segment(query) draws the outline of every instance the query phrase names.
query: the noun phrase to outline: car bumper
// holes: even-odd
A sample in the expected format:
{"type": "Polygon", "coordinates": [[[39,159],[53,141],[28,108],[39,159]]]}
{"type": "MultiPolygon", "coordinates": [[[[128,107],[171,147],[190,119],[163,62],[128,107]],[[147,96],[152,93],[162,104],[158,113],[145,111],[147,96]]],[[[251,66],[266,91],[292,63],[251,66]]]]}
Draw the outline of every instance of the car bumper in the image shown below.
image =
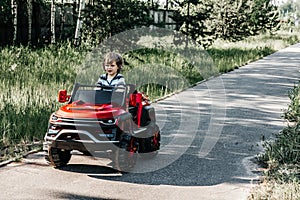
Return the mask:
{"type": "Polygon", "coordinates": [[[43,150],[48,150],[48,146],[67,150],[92,151],[103,151],[110,150],[116,147],[119,143],[119,141],[114,140],[110,140],[104,136],[102,141],[98,139],[93,135],[89,132],[84,130],[62,130],[56,135],[46,134],[43,145],[43,150]],[[59,139],[63,137],[62,136],[67,139],[59,139]]]}

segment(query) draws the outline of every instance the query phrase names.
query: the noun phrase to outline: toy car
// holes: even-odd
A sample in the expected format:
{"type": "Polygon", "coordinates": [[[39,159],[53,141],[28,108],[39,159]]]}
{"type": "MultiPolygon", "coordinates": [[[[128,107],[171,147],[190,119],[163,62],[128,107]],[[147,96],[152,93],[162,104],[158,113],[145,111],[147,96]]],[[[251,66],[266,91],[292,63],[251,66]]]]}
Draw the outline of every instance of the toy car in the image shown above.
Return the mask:
{"type": "Polygon", "coordinates": [[[113,167],[121,171],[130,170],[136,163],[137,155],[146,156],[155,156],[160,147],[160,131],[158,125],[156,124],[155,111],[153,106],[143,100],[141,93],[136,92],[134,85],[124,85],[116,87],[88,85],[76,83],[71,94],[67,95],[67,90],[59,90],[58,101],[66,104],[62,106],[50,116],[48,128],[44,138],[43,149],[45,152],[45,159],[52,165],[56,167],[67,165],[72,156],[71,151],[76,150],[88,155],[98,155],[97,152],[105,152],[112,159],[113,167]]]}

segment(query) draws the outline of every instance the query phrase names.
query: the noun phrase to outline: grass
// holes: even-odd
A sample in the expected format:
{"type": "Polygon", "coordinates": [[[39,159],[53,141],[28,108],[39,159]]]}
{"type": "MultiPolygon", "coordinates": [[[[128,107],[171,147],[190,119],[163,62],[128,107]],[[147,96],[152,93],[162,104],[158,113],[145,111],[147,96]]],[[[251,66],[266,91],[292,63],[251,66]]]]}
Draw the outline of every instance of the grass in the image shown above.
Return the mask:
{"type": "Polygon", "coordinates": [[[253,190],[249,200],[263,199],[288,200],[300,199],[300,114],[299,110],[300,92],[300,81],[289,93],[290,103],[284,112],[283,117],[288,123],[287,127],[283,128],[279,133],[275,134],[275,139],[271,141],[265,141],[264,146],[264,152],[257,156],[259,162],[266,168],[265,173],[265,181],[253,190]]]}
{"type": "MultiPolygon", "coordinates": [[[[204,79],[200,71],[196,66],[195,61],[191,62],[185,58],[173,52],[166,51],[162,49],[155,49],[145,48],[145,49],[128,52],[124,56],[125,60],[129,64],[125,65],[125,69],[124,74],[126,81],[140,86],[138,88],[139,91],[143,91],[150,96],[150,99],[156,99],[171,93],[177,92],[182,90],[204,79]]],[[[202,60],[197,63],[203,62],[202,60]]]]}
{"type": "Polygon", "coordinates": [[[56,96],[58,88],[70,88],[74,81],[76,65],[77,67],[86,54],[79,51],[74,51],[69,45],[59,45],[57,46],[51,46],[38,49],[32,49],[24,46],[18,47],[2,48],[0,55],[0,71],[1,69],[0,96],[1,101],[0,104],[0,147],[10,146],[22,143],[26,143],[42,139],[49,116],[52,111],[58,108],[58,104],[56,101],[56,96]]]}
{"type": "Polygon", "coordinates": [[[300,199],[300,186],[298,182],[283,183],[279,183],[275,181],[269,181],[271,182],[264,183],[259,186],[259,188],[255,188],[252,193],[249,197],[248,200],[296,200],[300,199]]]}
{"type": "Polygon", "coordinates": [[[275,34],[268,34],[251,37],[241,41],[237,42],[216,41],[213,46],[208,49],[208,53],[212,56],[215,64],[218,68],[221,73],[225,73],[231,71],[249,63],[262,58],[273,53],[290,45],[299,42],[299,34],[289,33],[285,31],[279,31],[275,34]]]}
{"type": "MultiPolygon", "coordinates": [[[[41,141],[45,133],[50,113],[58,109],[59,105],[56,100],[58,89],[66,89],[70,91],[80,68],[86,57],[88,52],[84,49],[73,49],[69,43],[63,44],[52,45],[41,48],[32,48],[21,46],[4,47],[0,49],[0,100],[0,162],[5,154],[4,147],[16,146],[21,143],[26,144],[35,141],[41,141]]],[[[210,71],[210,65],[214,64],[219,73],[225,73],[267,55],[296,42],[295,35],[282,34],[276,35],[268,35],[255,37],[236,43],[230,43],[222,41],[218,41],[200,57],[190,60],[188,60],[174,53],[155,49],[146,49],[129,52],[123,55],[126,61],[124,75],[125,73],[127,82],[132,82],[137,81],[141,78],[140,74],[147,74],[150,76],[142,77],[147,84],[142,85],[139,89],[149,95],[152,100],[176,91],[179,91],[194,84],[215,73],[210,71]],[[201,62],[201,70],[197,69],[197,59],[201,62]]],[[[97,63],[97,71],[99,70],[101,63],[97,63]]]]}

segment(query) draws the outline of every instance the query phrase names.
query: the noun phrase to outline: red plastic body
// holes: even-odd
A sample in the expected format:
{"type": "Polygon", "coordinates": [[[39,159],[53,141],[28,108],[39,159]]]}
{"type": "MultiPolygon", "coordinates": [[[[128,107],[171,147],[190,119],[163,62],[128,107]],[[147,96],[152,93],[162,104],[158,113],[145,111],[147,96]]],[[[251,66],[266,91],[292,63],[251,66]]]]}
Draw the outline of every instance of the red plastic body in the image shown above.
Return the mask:
{"type": "Polygon", "coordinates": [[[141,93],[138,93],[134,96],[137,96],[134,98],[136,98],[137,114],[137,118],[138,122],[137,124],[139,128],[141,123],[142,109],[143,106],[142,101],[142,95],[141,93]]]}
{"type": "Polygon", "coordinates": [[[58,102],[63,103],[67,102],[69,100],[70,96],[71,95],[67,95],[67,90],[59,90],[58,97],[58,102]]]}

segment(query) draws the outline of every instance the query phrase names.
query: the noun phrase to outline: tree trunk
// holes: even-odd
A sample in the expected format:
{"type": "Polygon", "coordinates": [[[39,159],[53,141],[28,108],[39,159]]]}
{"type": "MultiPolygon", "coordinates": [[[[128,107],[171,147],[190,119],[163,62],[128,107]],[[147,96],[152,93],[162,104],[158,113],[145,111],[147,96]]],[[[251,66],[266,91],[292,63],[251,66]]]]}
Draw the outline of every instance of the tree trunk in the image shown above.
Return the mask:
{"type": "Polygon", "coordinates": [[[13,44],[16,44],[17,40],[17,0],[11,0],[12,13],[13,21],[13,29],[14,27],[13,34],[13,44]]]}
{"type": "Polygon", "coordinates": [[[55,15],[56,11],[55,8],[56,10],[55,6],[55,2],[54,1],[56,0],[52,0],[51,3],[51,28],[50,26],[51,34],[51,43],[55,43],[56,42],[55,35],[56,31],[55,30],[55,15]]]}
{"type": "Polygon", "coordinates": [[[78,15],[76,29],[75,34],[75,38],[74,45],[77,46],[80,44],[80,37],[81,37],[80,33],[82,26],[82,10],[84,9],[85,5],[85,0],[79,0],[79,6],[78,15]]]}
{"type": "Polygon", "coordinates": [[[60,38],[59,36],[60,40],[64,39],[64,33],[65,17],[65,13],[64,2],[65,1],[61,0],[60,13],[59,12],[60,16],[60,38]]]}
{"type": "MultiPolygon", "coordinates": [[[[186,32],[189,33],[190,19],[190,0],[188,0],[187,11],[187,15],[188,19],[186,25],[186,32]]],[[[189,47],[188,46],[188,40],[189,42],[188,37],[186,37],[186,42],[185,40],[186,44],[185,42],[185,48],[189,47]]]]}
{"type": "Polygon", "coordinates": [[[32,35],[32,8],[33,4],[32,0],[28,0],[27,3],[28,19],[28,44],[31,45],[32,35]]]}

